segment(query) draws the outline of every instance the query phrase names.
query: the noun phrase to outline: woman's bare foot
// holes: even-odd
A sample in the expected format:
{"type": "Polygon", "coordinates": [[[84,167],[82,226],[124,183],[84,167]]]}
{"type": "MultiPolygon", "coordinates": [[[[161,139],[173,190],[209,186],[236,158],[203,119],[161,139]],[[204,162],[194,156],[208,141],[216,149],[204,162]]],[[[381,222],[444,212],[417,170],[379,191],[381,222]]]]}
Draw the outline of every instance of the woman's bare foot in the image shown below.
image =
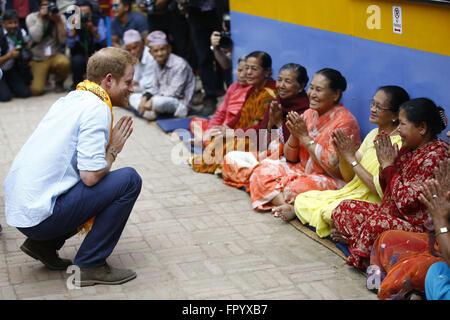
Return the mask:
{"type": "Polygon", "coordinates": [[[296,216],[295,212],[294,207],[293,205],[287,204],[285,203],[272,209],[272,213],[274,214],[274,217],[278,217],[287,222],[294,219],[296,216]]]}
{"type": "Polygon", "coordinates": [[[331,232],[330,237],[335,241],[345,245],[348,245],[348,241],[346,237],[341,234],[338,230],[334,229],[332,229],[331,232]]]}

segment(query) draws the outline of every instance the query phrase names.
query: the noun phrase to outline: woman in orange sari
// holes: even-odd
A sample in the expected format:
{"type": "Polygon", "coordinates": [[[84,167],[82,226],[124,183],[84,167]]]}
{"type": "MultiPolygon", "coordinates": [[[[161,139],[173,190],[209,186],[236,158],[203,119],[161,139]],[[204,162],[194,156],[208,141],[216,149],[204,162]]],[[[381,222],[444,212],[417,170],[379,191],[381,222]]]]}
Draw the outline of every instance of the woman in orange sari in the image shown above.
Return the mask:
{"type": "Polygon", "coordinates": [[[245,62],[246,78],[247,82],[251,87],[247,94],[245,102],[234,123],[230,123],[229,128],[224,126],[215,132],[211,140],[206,146],[203,155],[194,155],[191,160],[191,164],[195,172],[210,173],[220,173],[222,168],[223,160],[223,156],[228,152],[239,149],[240,150],[245,146],[246,151],[249,147],[249,139],[240,137],[248,131],[255,128],[263,118],[266,110],[270,103],[276,96],[276,92],[275,81],[271,78],[272,68],[272,60],[269,54],[261,51],[256,51],[247,55],[245,62]]]}
{"type": "Polygon", "coordinates": [[[292,204],[297,194],[310,190],[338,189],[344,185],[339,168],[338,157],[333,145],[331,132],[341,127],[347,135],[353,139],[355,145],[360,146],[360,135],[358,123],[354,116],[339,102],[343,92],[346,88],[346,81],[339,71],[327,68],[317,72],[312,80],[307,93],[311,107],[301,115],[295,112],[289,112],[286,124],[290,132],[290,136],[284,146],[284,158],[277,160],[265,159],[256,166],[250,178],[250,190],[252,205],[255,210],[267,210],[277,206],[281,206],[287,203],[292,204]]]}

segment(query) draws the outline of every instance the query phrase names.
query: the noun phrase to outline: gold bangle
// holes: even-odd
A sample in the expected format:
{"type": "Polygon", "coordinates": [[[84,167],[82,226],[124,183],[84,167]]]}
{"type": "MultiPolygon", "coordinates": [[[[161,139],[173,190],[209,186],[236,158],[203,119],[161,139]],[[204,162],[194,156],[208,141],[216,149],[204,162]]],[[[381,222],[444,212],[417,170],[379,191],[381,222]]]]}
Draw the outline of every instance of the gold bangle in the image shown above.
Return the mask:
{"type": "Polygon", "coordinates": [[[289,147],[294,149],[298,148],[298,143],[297,146],[292,146],[289,142],[288,140],[287,144],[289,147]]]}
{"type": "Polygon", "coordinates": [[[315,142],[313,139],[309,141],[306,145],[306,147],[308,147],[316,143],[315,142]]]}

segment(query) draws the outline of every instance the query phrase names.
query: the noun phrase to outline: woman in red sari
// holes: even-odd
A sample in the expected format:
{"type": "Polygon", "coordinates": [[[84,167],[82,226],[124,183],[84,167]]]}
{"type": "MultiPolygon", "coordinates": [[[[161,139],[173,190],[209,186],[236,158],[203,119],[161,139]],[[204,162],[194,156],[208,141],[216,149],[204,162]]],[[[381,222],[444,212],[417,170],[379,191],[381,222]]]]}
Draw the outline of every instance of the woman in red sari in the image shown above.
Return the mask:
{"type": "MultiPolygon", "coordinates": [[[[378,291],[378,299],[411,299],[424,296],[427,290],[427,299],[450,299],[450,219],[450,160],[448,156],[446,161],[441,162],[438,167],[434,168],[434,179],[428,179],[420,189],[419,200],[426,206],[433,221],[434,233],[419,233],[396,230],[384,231],[375,242],[370,257],[370,272],[368,276],[368,285],[373,286],[376,275],[382,281],[378,291]],[[439,265],[442,270],[437,273],[433,273],[434,267],[430,269],[433,264],[439,265]]],[[[450,137],[450,130],[447,135],[450,137]]]]}
{"type": "Polygon", "coordinates": [[[369,254],[377,237],[386,230],[401,230],[413,232],[430,232],[433,228],[426,208],[419,200],[420,188],[424,181],[433,176],[433,168],[441,161],[448,157],[446,142],[436,137],[446,126],[442,119],[443,109],[435,105],[431,100],[424,98],[418,98],[406,102],[401,105],[399,115],[399,134],[402,140],[402,147],[399,151],[396,144],[392,145],[388,136],[382,133],[378,135],[374,143],[380,167],[380,183],[384,193],[381,204],[368,203],[363,201],[351,200],[343,201],[332,213],[332,221],[335,228],[332,232],[332,238],[340,242],[347,243],[351,254],[347,259],[346,263],[365,270],[369,264],[369,254]]]}

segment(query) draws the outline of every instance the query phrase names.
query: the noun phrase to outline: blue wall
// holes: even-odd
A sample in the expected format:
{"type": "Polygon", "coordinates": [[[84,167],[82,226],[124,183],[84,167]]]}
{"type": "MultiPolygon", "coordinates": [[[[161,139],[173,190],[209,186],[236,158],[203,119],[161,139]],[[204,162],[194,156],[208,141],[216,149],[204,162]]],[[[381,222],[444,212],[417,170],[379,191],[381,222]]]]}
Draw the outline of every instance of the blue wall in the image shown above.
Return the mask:
{"type": "MultiPolygon", "coordinates": [[[[422,51],[364,39],[342,34],[311,28],[238,12],[231,11],[232,37],[234,42],[233,65],[236,65],[238,57],[256,50],[265,51],[271,55],[273,60],[273,77],[276,79],[280,67],[286,63],[292,62],[300,64],[306,68],[311,80],[315,72],[325,67],[329,67],[339,70],[347,80],[348,86],[343,96],[342,102],[355,116],[360,124],[362,138],[375,126],[368,121],[369,115],[369,102],[378,87],[385,85],[398,85],[406,89],[412,98],[421,97],[428,97],[446,110],[447,117],[450,117],[450,57],[422,51]]],[[[446,129],[440,136],[445,136],[446,129]]]]}

